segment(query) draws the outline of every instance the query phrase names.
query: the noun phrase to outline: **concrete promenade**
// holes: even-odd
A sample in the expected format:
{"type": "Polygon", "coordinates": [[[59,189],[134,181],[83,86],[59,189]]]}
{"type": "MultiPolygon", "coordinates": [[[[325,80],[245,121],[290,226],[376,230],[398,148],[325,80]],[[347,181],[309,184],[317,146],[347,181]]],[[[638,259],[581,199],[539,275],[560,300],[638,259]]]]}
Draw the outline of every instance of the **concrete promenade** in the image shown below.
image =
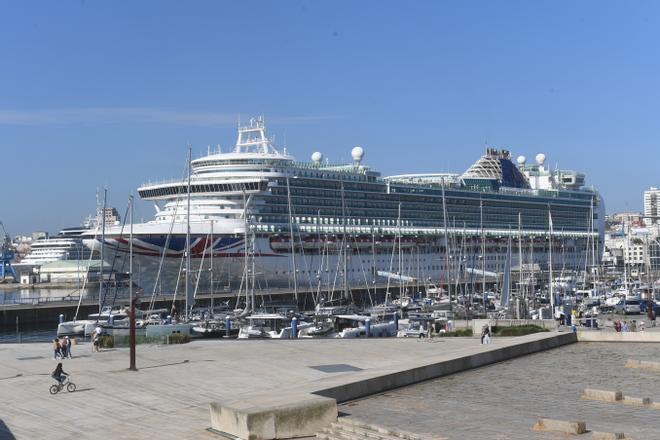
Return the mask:
{"type": "Polygon", "coordinates": [[[128,349],[116,349],[92,354],[88,344],[74,346],[74,359],[64,361],[64,367],[79,388],[75,393],[47,394],[52,381],[48,374],[55,368],[50,344],[0,344],[0,439],[4,430],[19,439],[123,438],[144,439],[212,439],[218,437],[204,430],[210,426],[208,403],[214,401],[238,399],[268,392],[274,395],[337,389],[347,385],[475,355],[480,359],[487,359],[487,352],[504,351],[512,356],[520,344],[554,343],[558,333],[542,333],[516,338],[494,338],[494,344],[482,346],[477,338],[436,338],[431,341],[408,339],[257,341],[197,341],[183,345],[138,347],[138,372],[127,372],[128,349]]]}

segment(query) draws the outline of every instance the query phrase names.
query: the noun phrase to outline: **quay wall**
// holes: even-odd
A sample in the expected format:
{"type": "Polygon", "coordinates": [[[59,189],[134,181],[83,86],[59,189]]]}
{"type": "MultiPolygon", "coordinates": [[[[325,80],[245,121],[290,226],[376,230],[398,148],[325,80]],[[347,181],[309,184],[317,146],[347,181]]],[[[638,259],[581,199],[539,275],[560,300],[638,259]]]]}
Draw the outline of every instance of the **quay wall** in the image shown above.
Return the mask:
{"type": "Polygon", "coordinates": [[[557,330],[558,326],[558,322],[553,319],[541,319],[537,320],[527,319],[474,319],[472,322],[473,337],[478,337],[481,335],[481,331],[484,325],[488,325],[490,328],[495,327],[513,327],[531,325],[538,326],[553,331],[557,330]]]}
{"type": "Polygon", "coordinates": [[[333,387],[316,391],[315,394],[336,399],[339,403],[361,398],[424,381],[445,376],[531,354],[578,342],[576,334],[572,333],[560,333],[555,335],[518,343],[478,353],[437,362],[421,366],[363,379],[333,387]]]}
{"type": "MultiPolygon", "coordinates": [[[[7,332],[19,330],[17,331],[21,332],[35,327],[50,326],[55,330],[59,321],[59,314],[65,314],[65,320],[72,320],[75,314],[77,304],[69,306],[46,308],[42,307],[24,308],[6,306],[0,307],[0,331],[7,332]]],[[[87,305],[81,305],[78,318],[85,319],[89,314],[98,312],[98,305],[91,306],[87,305]]]]}
{"type": "MultiPolygon", "coordinates": [[[[78,305],[78,300],[45,302],[22,304],[0,304],[0,331],[14,331],[16,327],[17,318],[20,328],[52,325],[56,327],[59,320],[59,315],[63,313],[65,321],[73,319],[78,305]]],[[[372,301],[377,303],[384,301],[386,293],[386,285],[378,285],[369,289],[363,288],[351,288],[351,299],[358,306],[370,305],[372,301]]],[[[256,291],[255,296],[266,302],[295,303],[295,294],[287,289],[272,289],[264,291],[256,291]]],[[[318,292],[300,289],[298,293],[298,305],[301,310],[308,310],[313,309],[318,292]]],[[[90,314],[98,312],[98,297],[94,298],[84,298],[77,318],[84,319],[90,314]]],[[[212,295],[215,305],[228,301],[232,308],[240,294],[236,291],[220,291],[212,295]]],[[[173,295],[157,295],[154,304],[157,309],[171,309],[173,299],[173,295]]],[[[196,299],[196,306],[205,307],[211,303],[211,295],[207,293],[199,293],[196,299]]],[[[183,294],[178,294],[176,304],[176,310],[185,310],[183,294]]],[[[122,296],[114,299],[114,304],[128,306],[128,297],[122,296]]],[[[140,299],[143,305],[150,301],[150,295],[146,295],[140,299]]],[[[108,293],[108,300],[105,305],[113,305],[112,293],[108,293]]],[[[322,291],[321,296],[328,298],[332,295],[328,292],[322,291]]],[[[335,297],[339,298],[343,293],[335,291],[335,297]]]]}
{"type": "Polygon", "coordinates": [[[660,332],[649,331],[639,332],[625,332],[603,331],[585,331],[577,331],[577,340],[580,342],[628,342],[651,343],[660,343],[660,332]]]}

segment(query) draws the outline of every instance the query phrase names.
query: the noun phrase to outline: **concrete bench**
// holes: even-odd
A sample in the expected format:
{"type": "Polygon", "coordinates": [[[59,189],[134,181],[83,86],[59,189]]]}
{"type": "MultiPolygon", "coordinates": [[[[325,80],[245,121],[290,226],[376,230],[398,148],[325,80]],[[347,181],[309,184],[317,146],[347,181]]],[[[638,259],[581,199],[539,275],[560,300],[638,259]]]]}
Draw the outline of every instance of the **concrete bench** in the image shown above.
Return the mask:
{"type": "Polygon", "coordinates": [[[590,400],[610,402],[617,402],[623,400],[623,395],[621,391],[613,391],[593,389],[584,389],[581,396],[582,400],[590,400]]]}
{"type": "Polygon", "coordinates": [[[622,402],[627,405],[636,406],[642,406],[646,407],[651,406],[652,403],[650,398],[646,397],[638,397],[624,396],[623,400],[622,402]]]}
{"type": "Polygon", "coordinates": [[[561,433],[575,435],[579,435],[587,432],[585,422],[577,421],[568,421],[544,418],[539,418],[537,422],[532,428],[536,431],[558,432],[561,433]]]}
{"type": "Polygon", "coordinates": [[[238,400],[223,402],[210,403],[211,430],[228,437],[234,437],[246,440],[266,440],[313,436],[323,428],[336,421],[338,413],[335,399],[304,393],[297,393],[285,394],[277,393],[277,395],[264,394],[238,400]]]}
{"type": "Polygon", "coordinates": [[[639,369],[651,371],[660,372],[660,362],[646,361],[628,359],[625,365],[626,368],[639,369]]]}
{"type": "Polygon", "coordinates": [[[592,432],[592,440],[625,440],[626,438],[624,433],[599,432],[592,432]]]}

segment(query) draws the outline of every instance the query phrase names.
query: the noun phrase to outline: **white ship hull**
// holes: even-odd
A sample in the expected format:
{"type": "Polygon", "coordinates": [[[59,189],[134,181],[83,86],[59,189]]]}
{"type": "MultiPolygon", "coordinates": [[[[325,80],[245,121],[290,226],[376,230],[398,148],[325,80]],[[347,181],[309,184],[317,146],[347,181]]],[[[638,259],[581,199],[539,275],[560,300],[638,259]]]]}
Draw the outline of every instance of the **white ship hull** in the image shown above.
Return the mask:
{"type": "MultiPolygon", "coordinates": [[[[391,241],[383,239],[375,254],[369,249],[353,245],[347,256],[340,255],[335,246],[335,253],[312,253],[310,249],[303,251],[296,249],[295,261],[297,286],[299,290],[316,291],[319,287],[323,290],[343,290],[343,270],[345,262],[347,271],[346,278],[350,287],[363,288],[388,282],[387,278],[376,274],[381,273],[406,273],[407,285],[425,284],[430,279],[443,285],[447,278],[444,254],[423,251],[424,246],[413,247],[399,257],[397,249],[393,254],[391,241]]],[[[213,248],[213,280],[214,292],[237,292],[244,277],[244,268],[246,263],[244,238],[233,234],[215,236],[212,243],[208,236],[191,236],[191,288],[199,294],[210,293],[211,284],[211,248],[213,248]]],[[[143,289],[146,296],[150,296],[155,290],[157,294],[171,295],[176,292],[179,296],[184,291],[185,245],[185,236],[172,236],[165,257],[162,256],[165,237],[154,239],[153,235],[142,237],[134,236],[134,282],[143,289]]],[[[282,240],[266,237],[256,237],[254,250],[255,284],[257,289],[292,289],[294,280],[293,261],[290,251],[284,251],[281,246],[272,246],[282,240]]],[[[105,260],[114,266],[113,271],[128,271],[128,240],[106,237],[105,260]]],[[[480,268],[480,259],[476,256],[466,256],[463,270],[451,265],[451,279],[455,281],[458,272],[462,282],[479,281],[481,276],[470,274],[469,266],[480,268]]],[[[486,271],[502,272],[507,249],[503,244],[498,251],[487,254],[486,271]]],[[[580,259],[579,253],[563,255],[566,261],[555,261],[554,266],[574,264],[580,259]]],[[[547,264],[547,256],[539,252],[535,257],[536,264],[542,267],[547,264]]],[[[100,248],[100,239],[86,241],[87,246],[100,248]]],[[[391,287],[397,290],[400,283],[394,275],[390,280],[391,287]]],[[[517,259],[514,254],[512,265],[518,265],[517,259]]]]}

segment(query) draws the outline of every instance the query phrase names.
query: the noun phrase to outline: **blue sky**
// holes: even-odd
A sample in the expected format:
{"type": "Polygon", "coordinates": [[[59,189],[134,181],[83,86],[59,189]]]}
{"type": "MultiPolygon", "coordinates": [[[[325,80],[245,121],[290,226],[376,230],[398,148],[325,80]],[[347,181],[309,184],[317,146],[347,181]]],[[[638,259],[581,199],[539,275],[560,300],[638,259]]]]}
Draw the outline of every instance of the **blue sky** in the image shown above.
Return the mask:
{"type": "MultiPolygon", "coordinates": [[[[365,147],[365,162],[387,174],[419,172],[462,171],[482,154],[485,143],[531,157],[543,151],[552,165],[582,170],[604,195],[608,211],[641,209],[643,189],[660,183],[658,164],[660,81],[660,2],[570,1],[418,1],[414,2],[286,1],[140,1],[3,2],[0,19],[0,145],[4,188],[0,216],[12,234],[76,225],[94,209],[96,188],[108,187],[110,204],[124,211],[128,194],[146,181],[181,176],[188,141],[198,156],[210,145],[232,146],[237,118],[263,113],[279,145],[305,161],[317,149],[334,161],[348,159],[353,145],[365,147]]],[[[137,208],[138,217],[151,218],[152,206],[141,201],[137,208]]]]}

